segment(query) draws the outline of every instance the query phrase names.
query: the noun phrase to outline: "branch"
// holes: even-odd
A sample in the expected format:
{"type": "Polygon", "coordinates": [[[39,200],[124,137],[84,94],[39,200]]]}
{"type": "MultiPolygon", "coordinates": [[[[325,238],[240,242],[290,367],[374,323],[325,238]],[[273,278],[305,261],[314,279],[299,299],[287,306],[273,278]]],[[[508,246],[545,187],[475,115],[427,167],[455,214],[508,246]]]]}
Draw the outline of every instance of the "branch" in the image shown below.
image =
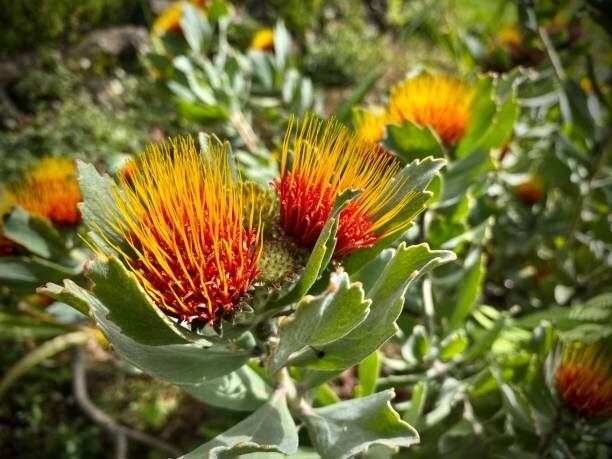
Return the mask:
{"type": "Polygon", "coordinates": [[[60,335],[42,344],[24,356],[8,370],[0,382],[0,400],[11,386],[22,376],[32,368],[43,361],[71,347],[86,344],[92,337],[91,332],[83,330],[60,335]]]}
{"type": "Polygon", "coordinates": [[[96,406],[91,400],[87,392],[85,369],[82,349],[79,348],[75,350],[73,361],[74,374],[73,375],[73,391],[77,402],[81,409],[96,423],[115,436],[117,442],[116,453],[118,459],[126,457],[127,447],[126,437],[133,440],[159,450],[173,457],[181,456],[181,452],[175,447],[144,433],[130,429],[120,424],[96,406]]]}
{"type": "Polygon", "coordinates": [[[289,374],[287,367],[284,367],[277,372],[276,377],[280,390],[284,390],[286,395],[288,406],[294,415],[300,418],[306,416],[311,413],[312,407],[304,398],[302,393],[298,389],[289,374]]]}
{"type": "Polygon", "coordinates": [[[554,71],[557,78],[560,82],[564,82],[566,79],[566,75],[558,55],[554,47],[546,29],[538,24],[537,17],[533,7],[527,7],[527,14],[530,27],[537,32],[538,35],[543,44],[548,57],[551,62],[554,71]]]}

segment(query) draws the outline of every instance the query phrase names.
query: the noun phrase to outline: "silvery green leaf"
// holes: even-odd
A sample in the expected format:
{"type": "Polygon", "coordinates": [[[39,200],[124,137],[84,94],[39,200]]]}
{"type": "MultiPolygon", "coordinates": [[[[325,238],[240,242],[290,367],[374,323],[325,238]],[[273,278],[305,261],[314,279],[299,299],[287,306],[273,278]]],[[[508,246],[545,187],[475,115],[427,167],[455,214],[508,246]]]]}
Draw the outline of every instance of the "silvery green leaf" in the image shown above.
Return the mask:
{"type": "Polygon", "coordinates": [[[185,455],[180,459],[216,459],[237,457],[256,452],[276,452],[288,455],[296,453],[298,448],[298,440],[297,429],[287,406],[285,396],[282,391],[277,391],[270,400],[247,418],[198,448],[185,455]]]}
{"type": "MultiPolygon", "coordinates": [[[[118,354],[127,361],[147,373],[161,380],[179,384],[196,384],[228,374],[243,366],[249,358],[249,353],[230,346],[212,346],[203,338],[196,343],[187,343],[175,331],[168,329],[150,317],[150,328],[152,332],[146,339],[158,342],[178,342],[186,344],[168,344],[148,345],[140,343],[123,333],[122,329],[115,323],[106,306],[91,292],[66,279],[63,287],[53,284],[49,284],[38,291],[81,310],[90,310],[98,326],[118,354]]],[[[144,333],[144,330],[140,331],[131,324],[128,329],[144,333]]]]}
{"type": "Polygon", "coordinates": [[[139,283],[135,275],[126,269],[118,259],[112,257],[107,259],[97,258],[90,262],[87,268],[87,275],[94,283],[94,294],[88,293],[84,296],[78,289],[49,284],[41,291],[58,300],[70,304],[74,303],[74,297],[85,299],[95,298],[88,306],[98,316],[102,316],[110,321],[120,329],[122,334],[139,343],[146,345],[161,345],[182,343],[187,342],[182,328],[172,321],[153,303],[139,283]]]}
{"type": "Polygon", "coordinates": [[[282,367],[293,354],[308,348],[318,347],[332,342],[344,336],[363,321],[369,312],[370,301],[364,299],[364,292],[359,284],[351,284],[347,274],[343,272],[333,273],[330,279],[330,287],[324,292],[316,297],[306,296],[298,303],[295,314],[280,321],[280,337],[278,346],[271,358],[269,370],[273,373],[282,367]]]}
{"type": "Polygon", "coordinates": [[[321,408],[316,408],[305,414],[304,419],[312,442],[323,459],[344,459],[352,457],[375,445],[383,445],[391,448],[411,446],[419,442],[419,435],[410,425],[403,421],[391,406],[390,401],[395,395],[392,389],[366,397],[347,401],[321,408]]]}
{"type": "Polygon", "coordinates": [[[6,218],[1,229],[6,237],[24,247],[31,253],[47,259],[55,259],[67,256],[67,248],[59,233],[48,220],[41,218],[26,211],[19,207],[15,207],[12,211],[6,218]]]}
{"type": "Polygon", "coordinates": [[[426,243],[408,247],[403,242],[394,252],[393,256],[381,271],[378,278],[366,293],[366,297],[372,300],[369,314],[365,320],[343,337],[292,360],[292,364],[323,370],[338,370],[347,368],[359,362],[377,349],[386,341],[395,334],[398,328],[395,322],[402,309],[405,292],[418,276],[441,264],[452,260],[456,257],[452,252],[444,251],[431,251],[426,243]]]}
{"type": "Polygon", "coordinates": [[[231,373],[214,379],[208,380],[196,385],[181,385],[182,389],[197,398],[205,402],[210,405],[241,411],[252,411],[256,409],[268,400],[271,394],[272,389],[268,383],[252,369],[247,365],[244,366],[231,373]]]}

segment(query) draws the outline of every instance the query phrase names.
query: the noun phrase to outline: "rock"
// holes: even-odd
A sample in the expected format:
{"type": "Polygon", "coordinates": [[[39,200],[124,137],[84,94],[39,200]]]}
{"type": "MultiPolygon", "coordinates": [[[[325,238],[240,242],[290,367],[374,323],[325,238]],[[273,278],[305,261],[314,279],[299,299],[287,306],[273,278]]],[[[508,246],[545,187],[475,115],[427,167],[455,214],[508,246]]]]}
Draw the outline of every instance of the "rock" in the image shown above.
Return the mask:
{"type": "Polygon", "coordinates": [[[131,52],[137,54],[145,50],[148,45],[148,32],[146,28],[142,27],[129,25],[94,31],[85,37],[82,42],[69,50],[68,54],[74,57],[76,56],[81,57],[101,53],[109,55],[116,56],[131,52]]]}

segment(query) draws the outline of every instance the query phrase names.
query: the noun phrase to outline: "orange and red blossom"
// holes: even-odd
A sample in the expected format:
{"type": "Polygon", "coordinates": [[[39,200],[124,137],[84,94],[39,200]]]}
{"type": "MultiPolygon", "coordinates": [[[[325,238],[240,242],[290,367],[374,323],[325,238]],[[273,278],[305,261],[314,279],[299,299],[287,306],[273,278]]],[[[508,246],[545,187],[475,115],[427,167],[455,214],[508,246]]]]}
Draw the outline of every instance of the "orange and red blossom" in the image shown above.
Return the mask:
{"type": "Polygon", "coordinates": [[[391,91],[388,112],[393,121],[399,124],[409,121],[421,126],[429,126],[434,130],[445,145],[450,146],[455,145],[463,136],[471,119],[471,110],[474,97],[474,90],[466,86],[463,82],[449,77],[439,75],[433,76],[424,75],[408,79],[394,86],[391,91]]]}
{"type": "Polygon", "coordinates": [[[596,344],[587,345],[582,343],[573,343],[566,346],[563,352],[562,362],[555,372],[555,386],[560,398],[573,410],[582,416],[589,418],[612,416],[612,354],[600,345],[596,344]]]}
{"type": "MultiPolygon", "coordinates": [[[[138,159],[138,174],[118,177],[119,184],[113,196],[116,210],[110,209],[108,223],[122,235],[127,247],[120,247],[105,237],[106,243],[112,246],[121,255],[129,269],[135,274],[154,303],[166,314],[199,328],[207,324],[218,326],[223,319],[230,319],[245,297],[259,272],[257,265],[262,249],[262,229],[259,216],[252,210],[247,214],[246,209],[254,209],[255,195],[242,192],[242,182],[233,176],[226,147],[210,146],[208,151],[201,154],[193,138],[175,138],[168,144],[151,146],[138,159]]],[[[97,247],[96,252],[103,252],[103,248],[97,247]]]]}
{"type": "Polygon", "coordinates": [[[77,179],[76,165],[73,159],[56,157],[45,157],[37,165],[27,172],[24,178],[19,182],[11,184],[6,187],[7,199],[34,215],[44,218],[54,223],[65,226],[76,226],[80,224],[81,216],[77,205],[81,200],[81,195],[77,179]]]}
{"type": "Polygon", "coordinates": [[[544,196],[544,190],[540,182],[537,178],[533,177],[519,184],[515,189],[515,194],[518,199],[525,204],[530,206],[534,205],[542,200],[544,196]]]}
{"type": "Polygon", "coordinates": [[[201,16],[205,16],[204,8],[207,2],[202,0],[191,0],[187,1],[176,1],[173,3],[157,17],[153,24],[153,32],[158,35],[166,33],[182,33],[181,20],[185,6],[189,4],[195,7],[201,16]]]}
{"type": "Polygon", "coordinates": [[[404,182],[394,179],[400,168],[398,163],[390,160],[388,156],[379,154],[375,145],[360,139],[357,135],[334,120],[322,122],[311,116],[295,127],[291,123],[285,137],[281,154],[281,176],[274,184],[280,200],[280,224],[285,233],[304,247],[312,248],[332,211],[335,199],[345,190],[353,189],[361,191],[360,195],[348,204],[339,215],[336,245],[334,255],[338,257],[344,256],[355,250],[371,246],[381,238],[404,229],[410,224],[409,219],[394,221],[402,209],[404,204],[413,198],[413,193],[401,192],[404,182]],[[290,150],[293,154],[292,167],[289,166],[290,150]]]}

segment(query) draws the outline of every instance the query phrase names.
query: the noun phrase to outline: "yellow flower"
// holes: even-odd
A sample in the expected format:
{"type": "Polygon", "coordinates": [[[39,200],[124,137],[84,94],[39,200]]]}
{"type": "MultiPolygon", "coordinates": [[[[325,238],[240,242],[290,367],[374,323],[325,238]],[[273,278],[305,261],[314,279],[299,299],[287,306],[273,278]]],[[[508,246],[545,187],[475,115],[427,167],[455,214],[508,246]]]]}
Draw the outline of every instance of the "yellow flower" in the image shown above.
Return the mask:
{"type": "Polygon", "coordinates": [[[76,165],[73,159],[66,158],[45,157],[33,169],[29,171],[21,182],[11,184],[7,186],[7,193],[9,201],[33,214],[49,220],[54,223],[69,226],[76,226],[82,221],[77,204],[81,201],[81,195],[76,176],[76,165]]]}
{"type": "Polygon", "coordinates": [[[280,224],[286,235],[293,237],[301,246],[312,248],[332,210],[336,197],[345,190],[356,189],[363,192],[341,212],[338,223],[337,240],[334,254],[338,257],[344,256],[355,250],[371,246],[379,239],[402,230],[409,226],[411,218],[404,219],[400,222],[393,221],[403,207],[415,197],[413,193],[401,194],[404,183],[400,180],[392,180],[400,169],[399,164],[386,155],[381,155],[373,144],[361,140],[358,136],[335,120],[321,122],[314,117],[307,117],[296,130],[290,125],[283,143],[281,163],[281,177],[274,184],[279,196],[280,212],[280,224]],[[293,160],[290,168],[288,159],[291,151],[293,160]]]}
{"type": "Polygon", "coordinates": [[[263,28],[258,30],[255,34],[252,39],[251,48],[263,51],[272,51],[274,48],[274,32],[272,28],[263,28]]]}
{"type": "Polygon", "coordinates": [[[357,121],[356,131],[359,138],[372,143],[378,143],[383,139],[386,125],[392,121],[389,115],[381,108],[375,108],[365,112],[363,112],[357,121]]]}
{"type": "Polygon", "coordinates": [[[458,80],[443,76],[429,76],[425,75],[403,81],[392,88],[389,104],[389,114],[393,120],[399,124],[409,121],[421,126],[430,126],[437,134],[446,146],[450,146],[455,144],[462,138],[469,123],[474,91],[458,80]]]}
{"type": "Polygon", "coordinates": [[[206,1],[191,0],[189,1],[179,1],[175,2],[159,15],[154,22],[153,27],[153,32],[158,35],[171,32],[178,33],[182,33],[180,22],[185,4],[189,3],[197,7],[204,17],[204,11],[200,9],[205,5],[206,1]]]}
{"type": "MultiPolygon", "coordinates": [[[[102,235],[110,246],[120,253],[126,264],[136,275],[153,301],[168,315],[189,323],[196,328],[209,324],[219,325],[223,319],[230,319],[241,301],[245,298],[259,271],[257,265],[262,249],[262,225],[254,210],[256,197],[254,193],[244,193],[242,183],[233,177],[225,147],[211,146],[204,159],[192,137],[173,139],[170,144],[150,146],[146,152],[138,157],[138,173],[127,176],[122,174],[118,178],[119,184],[113,197],[117,210],[109,209],[108,223],[122,236],[129,248],[117,246],[102,235]]],[[[103,247],[94,247],[97,253],[105,254],[103,247]]]]}
{"type": "Polygon", "coordinates": [[[560,398],[572,409],[582,416],[590,418],[595,417],[604,417],[612,414],[612,354],[601,346],[596,344],[588,345],[581,343],[571,343],[564,349],[562,361],[555,374],[555,385],[560,398]]]}
{"type": "Polygon", "coordinates": [[[503,27],[500,31],[497,38],[498,43],[507,47],[517,49],[522,47],[523,43],[522,36],[519,27],[515,24],[511,24],[503,27]]]}

